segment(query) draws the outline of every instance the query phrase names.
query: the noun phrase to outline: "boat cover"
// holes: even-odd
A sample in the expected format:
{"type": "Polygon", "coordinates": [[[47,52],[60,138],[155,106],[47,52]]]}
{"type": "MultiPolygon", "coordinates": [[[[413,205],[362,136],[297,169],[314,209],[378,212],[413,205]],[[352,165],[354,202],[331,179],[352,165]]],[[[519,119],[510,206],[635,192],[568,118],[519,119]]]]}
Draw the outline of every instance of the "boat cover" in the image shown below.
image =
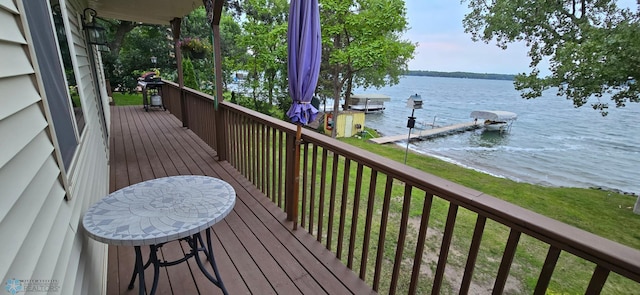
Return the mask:
{"type": "Polygon", "coordinates": [[[366,99],[370,99],[370,101],[387,102],[391,100],[391,97],[381,94],[355,94],[350,96],[350,98],[355,100],[366,101],[366,99]]]}
{"type": "Polygon", "coordinates": [[[473,111],[470,116],[471,118],[475,118],[484,120],[499,121],[503,121],[516,120],[517,118],[517,114],[512,112],[504,111],[490,111],[483,110],[479,111],[473,111]]]}

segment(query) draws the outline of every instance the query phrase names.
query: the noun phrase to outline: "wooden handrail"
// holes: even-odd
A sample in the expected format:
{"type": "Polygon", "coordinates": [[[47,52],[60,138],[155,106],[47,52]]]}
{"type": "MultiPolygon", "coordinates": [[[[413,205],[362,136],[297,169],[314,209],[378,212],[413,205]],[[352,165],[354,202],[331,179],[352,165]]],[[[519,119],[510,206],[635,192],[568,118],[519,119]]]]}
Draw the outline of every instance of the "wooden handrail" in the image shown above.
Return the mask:
{"type": "MultiPolygon", "coordinates": [[[[402,273],[411,278],[407,292],[416,292],[419,282],[424,280],[420,271],[427,231],[431,230],[429,220],[434,203],[444,201],[450,205],[436,270],[430,279],[432,291],[437,293],[443,285],[443,277],[454,228],[459,217],[458,208],[463,208],[477,215],[460,290],[469,290],[482,238],[488,227],[487,220],[492,220],[507,227],[510,232],[494,285],[494,291],[503,290],[522,234],[529,236],[548,245],[548,252],[535,287],[536,293],[546,291],[562,251],[594,263],[596,267],[586,288],[598,294],[611,271],[636,282],[640,282],[640,251],[544,216],[481,192],[438,177],[306,129],[302,130],[302,159],[294,159],[292,151],[296,130],[294,125],[225,101],[219,103],[219,110],[206,116],[199,115],[195,109],[206,109],[206,104],[213,97],[185,88],[187,105],[197,104],[197,108],[189,108],[189,126],[217,150],[221,160],[226,160],[267,196],[292,216],[292,209],[300,209],[301,216],[295,219],[350,268],[356,267],[361,277],[379,291],[385,288],[390,293],[395,293],[402,273]],[[409,209],[413,203],[423,212],[415,240],[407,241],[409,209]],[[301,202],[293,201],[291,188],[295,160],[301,163],[301,202]],[[396,239],[395,251],[390,255],[384,252],[390,231],[396,239]],[[392,193],[393,186],[404,186],[404,195],[399,198],[392,193]],[[413,257],[411,267],[403,267],[407,254],[413,257]],[[414,253],[407,253],[405,244],[415,245],[414,253]],[[422,203],[412,202],[413,197],[423,194],[422,203]],[[387,262],[391,270],[390,277],[383,275],[387,262]],[[390,212],[390,206],[401,207],[399,212],[390,212]],[[348,244],[347,257],[343,256],[346,242],[348,244]],[[400,228],[391,228],[390,221],[394,222],[400,228]],[[375,190],[383,186],[384,192],[375,190]],[[203,129],[199,125],[210,126],[203,129]]],[[[167,93],[175,94],[175,84],[167,83],[167,93]]],[[[170,96],[171,108],[178,107],[170,96]]]]}

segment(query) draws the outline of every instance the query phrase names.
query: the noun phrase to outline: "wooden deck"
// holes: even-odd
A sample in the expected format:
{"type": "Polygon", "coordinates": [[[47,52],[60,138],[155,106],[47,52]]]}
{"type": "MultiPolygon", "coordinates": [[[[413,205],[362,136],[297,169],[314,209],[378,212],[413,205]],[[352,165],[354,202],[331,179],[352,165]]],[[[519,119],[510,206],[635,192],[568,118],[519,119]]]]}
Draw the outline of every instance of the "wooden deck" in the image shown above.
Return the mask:
{"type": "Polygon", "coordinates": [[[429,129],[423,130],[417,130],[409,135],[408,134],[400,135],[388,136],[370,139],[370,141],[379,144],[383,144],[398,141],[405,140],[409,137],[410,139],[425,138],[441,136],[448,134],[481,128],[474,122],[468,122],[466,123],[462,123],[429,129]]]}
{"type": "MultiPolygon", "coordinates": [[[[167,111],[155,110],[145,112],[141,106],[111,107],[110,187],[111,191],[145,180],[174,175],[206,175],[220,178],[230,183],[237,192],[237,200],[234,210],[221,222],[213,226],[214,253],[223,280],[230,294],[370,294],[375,292],[304,230],[293,231],[291,223],[286,221],[285,213],[276,206],[226,162],[218,162],[214,151],[167,111]]],[[[162,269],[157,294],[221,294],[220,290],[211,283],[200,273],[194,261],[190,260],[186,263],[162,269]]],[[[133,247],[109,246],[107,294],[137,294],[137,282],[133,291],[127,289],[134,263],[133,247]]],[[[183,254],[186,245],[172,241],[161,248],[160,259],[173,260],[183,254]]],[[[151,283],[151,269],[145,277],[151,283]]]]}

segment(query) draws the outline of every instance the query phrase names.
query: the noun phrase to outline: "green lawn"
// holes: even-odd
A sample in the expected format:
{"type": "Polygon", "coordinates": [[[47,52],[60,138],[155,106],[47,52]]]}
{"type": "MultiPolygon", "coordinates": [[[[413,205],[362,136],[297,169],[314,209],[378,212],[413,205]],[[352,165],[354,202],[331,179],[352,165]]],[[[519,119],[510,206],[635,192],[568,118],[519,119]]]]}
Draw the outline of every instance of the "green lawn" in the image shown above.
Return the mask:
{"type": "Polygon", "coordinates": [[[134,94],[127,93],[115,92],[111,95],[114,101],[116,106],[135,105],[142,105],[142,94],[138,93],[132,93],[134,94]]]}

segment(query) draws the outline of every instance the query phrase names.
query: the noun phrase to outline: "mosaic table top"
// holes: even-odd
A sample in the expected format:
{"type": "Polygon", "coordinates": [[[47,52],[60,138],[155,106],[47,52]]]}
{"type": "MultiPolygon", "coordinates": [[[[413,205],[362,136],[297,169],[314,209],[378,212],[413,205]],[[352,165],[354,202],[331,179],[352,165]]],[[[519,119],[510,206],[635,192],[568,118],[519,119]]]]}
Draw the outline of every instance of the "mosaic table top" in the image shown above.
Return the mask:
{"type": "Polygon", "coordinates": [[[236,196],[234,189],[227,183],[214,177],[187,175],[189,176],[174,176],[155,179],[135,184],[121,189],[110,194],[90,207],[83,218],[83,225],[90,237],[98,241],[114,245],[125,245],[134,246],[158,244],[167,242],[195,234],[217,223],[230,213],[235,204],[236,196]]]}

